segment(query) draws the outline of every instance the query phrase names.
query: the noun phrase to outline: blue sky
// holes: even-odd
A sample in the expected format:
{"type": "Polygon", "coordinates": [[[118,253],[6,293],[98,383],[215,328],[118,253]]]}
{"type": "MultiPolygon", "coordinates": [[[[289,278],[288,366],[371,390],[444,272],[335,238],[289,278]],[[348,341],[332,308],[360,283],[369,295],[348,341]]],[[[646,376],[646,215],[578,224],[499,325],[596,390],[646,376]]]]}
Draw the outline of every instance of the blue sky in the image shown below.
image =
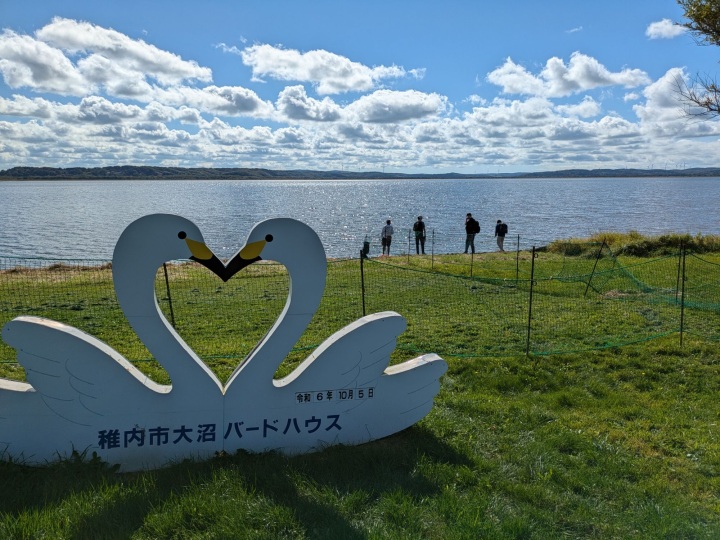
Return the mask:
{"type": "Polygon", "coordinates": [[[415,173],[485,173],[609,167],[674,168],[720,165],[720,122],[689,117],[677,97],[677,82],[719,72],[720,48],[701,46],[672,22],[682,21],[682,11],[674,0],[536,1],[308,1],[45,1],[0,1],[0,170],[16,166],[80,166],[143,165],[375,171],[415,173]]]}

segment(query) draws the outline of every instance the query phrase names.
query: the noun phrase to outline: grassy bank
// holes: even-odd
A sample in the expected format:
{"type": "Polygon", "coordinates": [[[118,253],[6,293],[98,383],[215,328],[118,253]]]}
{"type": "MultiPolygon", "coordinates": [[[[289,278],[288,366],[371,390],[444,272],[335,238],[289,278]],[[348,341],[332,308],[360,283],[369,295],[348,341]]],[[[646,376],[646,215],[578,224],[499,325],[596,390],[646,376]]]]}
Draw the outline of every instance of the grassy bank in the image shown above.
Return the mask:
{"type": "MultiPolygon", "coordinates": [[[[548,356],[481,356],[487,347],[513,336],[498,335],[498,327],[481,323],[459,332],[459,321],[468,320],[467,304],[451,304],[440,312],[436,306],[449,295],[418,278],[408,283],[391,280],[388,289],[374,289],[369,312],[385,298],[400,313],[424,311],[438,311],[436,324],[421,327],[411,324],[393,360],[407,359],[413,346],[427,351],[450,343],[459,354],[447,357],[450,366],[431,414],[419,424],[395,436],[359,447],[329,449],[321,453],[290,458],[273,454],[220,456],[206,463],[178,463],[160,471],[118,475],[105,463],[68,461],[40,469],[0,462],[0,538],[27,538],[717,538],[720,534],[720,440],[718,436],[720,369],[717,341],[687,335],[682,348],[675,336],[655,339],[641,345],[548,356]]],[[[196,351],[210,350],[222,335],[228,335],[226,354],[202,355],[224,381],[238,359],[260,338],[282,308],[287,285],[284,273],[276,267],[254,267],[253,272],[277,273],[276,280],[241,281],[198,291],[174,309],[180,332],[196,351]],[[189,313],[202,314],[203,324],[191,323],[189,313]],[[216,309],[221,296],[228,311],[216,309]]],[[[32,307],[98,335],[130,357],[147,357],[108,295],[108,271],[46,281],[43,306],[7,305],[15,314],[32,307]],[[82,290],[85,301],[68,300],[75,287],[82,290]]],[[[358,317],[361,311],[356,262],[331,264],[337,279],[301,344],[282,369],[288,371],[330,332],[358,317]]],[[[514,295],[515,255],[489,254],[477,258],[474,274],[509,281],[496,285],[514,295]]],[[[561,275],[570,263],[554,253],[551,245],[541,259],[550,275],[561,275]]],[[[626,311],[606,311],[603,323],[610,333],[626,333],[626,311]]],[[[429,258],[399,258],[393,264],[411,266],[425,277],[429,258]]],[[[562,303],[563,326],[588,314],[571,311],[584,303],[562,303]]],[[[446,256],[439,268],[467,270],[468,257],[446,256]]],[[[155,363],[142,361],[137,366],[161,381],[166,375],[155,363]]],[[[468,281],[467,290],[499,295],[492,284],[468,281]]],[[[22,370],[10,363],[2,364],[3,376],[22,379],[22,370]]],[[[672,282],[677,260],[665,261],[672,282]]],[[[642,261],[629,255],[621,260],[630,267],[642,261]]],[[[489,316],[479,308],[470,315],[484,320],[489,316]]],[[[12,290],[0,288],[0,301],[12,290]]],[[[505,297],[488,307],[508,304],[505,297]]],[[[656,279],[646,271],[644,283],[656,279]]],[[[560,287],[557,278],[547,287],[560,287]]]]}

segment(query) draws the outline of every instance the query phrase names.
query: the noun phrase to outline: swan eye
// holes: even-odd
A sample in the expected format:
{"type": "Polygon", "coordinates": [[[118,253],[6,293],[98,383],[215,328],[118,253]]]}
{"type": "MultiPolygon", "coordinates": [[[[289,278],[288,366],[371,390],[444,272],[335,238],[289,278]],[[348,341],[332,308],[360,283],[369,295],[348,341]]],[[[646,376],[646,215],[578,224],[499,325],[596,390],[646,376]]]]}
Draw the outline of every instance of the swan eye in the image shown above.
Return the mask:
{"type": "Polygon", "coordinates": [[[267,242],[272,242],[273,240],[273,236],[270,234],[269,234],[265,236],[266,243],[267,242]]]}
{"type": "Polygon", "coordinates": [[[183,239],[184,239],[188,236],[187,235],[184,231],[180,231],[178,234],[178,238],[183,239]]]}

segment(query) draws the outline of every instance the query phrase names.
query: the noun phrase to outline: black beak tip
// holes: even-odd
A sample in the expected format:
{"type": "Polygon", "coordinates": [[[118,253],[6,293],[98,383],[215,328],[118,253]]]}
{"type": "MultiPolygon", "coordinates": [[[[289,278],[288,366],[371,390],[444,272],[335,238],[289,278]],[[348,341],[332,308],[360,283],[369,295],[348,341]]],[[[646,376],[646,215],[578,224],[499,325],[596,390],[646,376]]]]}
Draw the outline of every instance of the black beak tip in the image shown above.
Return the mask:
{"type": "Polygon", "coordinates": [[[227,264],[223,264],[221,260],[217,256],[213,255],[211,259],[200,259],[192,255],[190,259],[199,263],[206,267],[222,279],[223,282],[226,282],[239,271],[256,261],[260,260],[260,256],[250,260],[244,259],[237,253],[227,264]]]}

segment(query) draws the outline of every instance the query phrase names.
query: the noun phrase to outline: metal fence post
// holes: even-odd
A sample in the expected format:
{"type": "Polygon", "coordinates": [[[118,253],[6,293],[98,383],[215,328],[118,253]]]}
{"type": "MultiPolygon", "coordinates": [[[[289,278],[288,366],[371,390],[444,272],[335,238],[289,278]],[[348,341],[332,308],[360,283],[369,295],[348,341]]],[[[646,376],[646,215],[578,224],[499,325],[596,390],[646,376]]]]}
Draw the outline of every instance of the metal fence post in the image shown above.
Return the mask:
{"type": "Polygon", "coordinates": [[[529,295],[528,320],[527,328],[526,349],[526,356],[529,356],[530,346],[531,327],[532,313],[533,296],[534,282],[534,270],[536,254],[535,250],[535,246],[532,247],[531,264],[530,286],[529,295]]]}
{"type": "Polygon", "coordinates": [[[599,260],[604,246],[605,246],[605,241],[604,239],[596,257],[592,271],[587,283],[586,288],[584,294],[584,296],[586,296],[590,286],[591,281],[593,277],[599,260]]]}
{"type": "Polygon", "coordinates": [[[676,303],[678,299],[678,295],[680,292],[680,283],[682,267],[681,268],[683,257],[684,243],[681,239],[680,243],[678,255],[679,255],[678,259],[678,263],[676,279],[676,288],[675,297],[676,303]]]}
{"type": "Polygon", "coordinates": [[[176,327],[172,302],[170,288],[167,268],[166,263],[163,263],[164,276],[165,280],[167,294],[168,300],[172,326],[176,329],[176,327]]]}
{"type": "Polygon", "coordinates": [[[520,236],[518,233],[517,237],[516,252],[516,287],[519,280],[519,266],[520,244],[520,236]]]}
{"type": "Polygon", "coordinates": [[[434,254],[435,236],[435,232],[433,228],[432,232],[431,245],[431,270],[434,270],[434,254]]]}
{"type": "Polygon", "coordinates": [[[685,292],[686,270],[686,248],[683,244],[682,251],[682,267],[681,290],[681,300],[680,323],[680,348],[683,344],[684,320],[685,292]]]}
{"type": "Polygon", "coordinates": [[[408,229],[408,239],[407,258],[407,262],[409,265],[410,259],[411,239],[411,229],[408,229]]]}
{"type": "Polygon", "coordinates": [[[360,257],[360,263],[361,285],[362,311],[362,315],[364,316],[366,315],[365,294],[364,271],[364,258],[361,250],[360,257]]]}

